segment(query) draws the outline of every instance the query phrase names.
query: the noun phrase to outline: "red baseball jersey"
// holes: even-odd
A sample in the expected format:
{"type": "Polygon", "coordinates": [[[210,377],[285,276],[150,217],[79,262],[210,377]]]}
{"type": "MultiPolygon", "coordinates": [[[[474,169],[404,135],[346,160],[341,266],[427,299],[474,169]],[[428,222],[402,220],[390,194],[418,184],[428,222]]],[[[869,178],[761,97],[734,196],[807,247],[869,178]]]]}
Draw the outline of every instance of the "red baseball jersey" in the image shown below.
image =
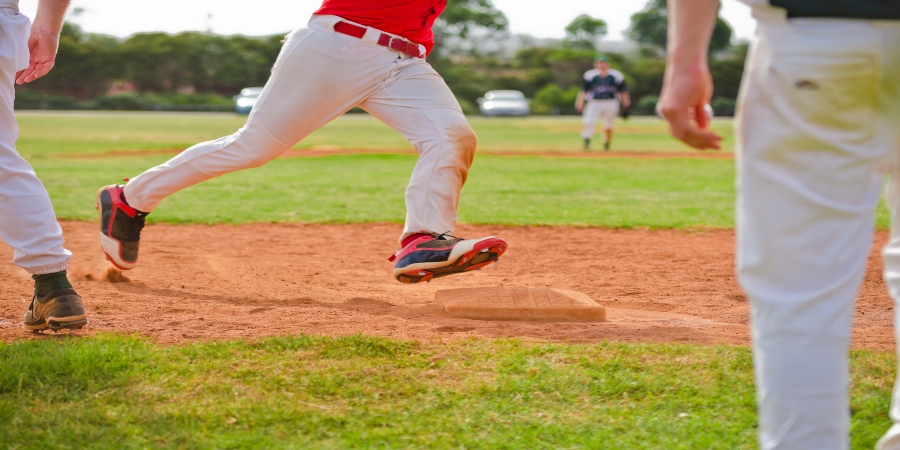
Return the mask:
{"type": "Polygon", "coordinates": [[[447,0],[324,0],[323,5],[313,14],[326,15],[335,15],[360,24],[403,37],[413,42],[424,45],[429,53],[434,46],[434,36],[432,27],[436,19],[445,9],[447,0]]]}

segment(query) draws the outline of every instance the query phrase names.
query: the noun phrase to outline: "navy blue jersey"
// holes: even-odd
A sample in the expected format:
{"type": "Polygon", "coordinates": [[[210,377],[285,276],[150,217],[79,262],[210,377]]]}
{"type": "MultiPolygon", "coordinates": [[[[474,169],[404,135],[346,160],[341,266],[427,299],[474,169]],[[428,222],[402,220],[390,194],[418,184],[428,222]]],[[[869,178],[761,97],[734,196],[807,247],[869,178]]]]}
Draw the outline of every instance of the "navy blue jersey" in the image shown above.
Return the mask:
{"type": "Polygon", "coordinates": [[[610,69],[607,76],[603,77],[597,69],[588,70],[584,75],[584,82],[582,90],[585,91],[588,98],[597,100],[610,99],[616,99],[619,93],[628,92],[627,84],[622,73],[616,70],[610,69]]]}
{"type": "Polygon", "coordinates": [[[788,17],[810,17],[856,19],[871,19],[894,20],[900,19],[900,1],[894,0],[821,0],[817,1],[809,0],[770,0],[770,5],[787,10],[788,17]]]}

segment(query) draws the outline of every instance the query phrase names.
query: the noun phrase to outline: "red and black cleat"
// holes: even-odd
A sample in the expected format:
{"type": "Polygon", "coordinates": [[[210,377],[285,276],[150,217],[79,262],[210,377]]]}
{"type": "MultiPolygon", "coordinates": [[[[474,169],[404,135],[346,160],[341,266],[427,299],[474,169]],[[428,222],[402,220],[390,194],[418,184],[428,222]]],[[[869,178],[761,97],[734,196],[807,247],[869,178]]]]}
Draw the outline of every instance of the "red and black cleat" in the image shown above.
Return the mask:
{"type": "Polygon", "coordinates": [[[134,268],[138,258],[138,253],[140,233],[145,223],[145,218],[147,214],[133,209],[125,202],[122,185],[110,185],[102,188],[97,192],[96,206],[100,213],[100,245],[108,260],[119,269],[126,270],[134,268]]]}
{"type": "Polygon", "coordinates": [[[403,283],[411,283],[426,282],[434,278],[480,269],[496,261],[505,251],[507,247],[506,241],[499,237],[492,236],[478,239],[462,239],[444,234],[439,236],[424,235],[410,242],[388,259],[394,263],[394,278],[403,283]]]}

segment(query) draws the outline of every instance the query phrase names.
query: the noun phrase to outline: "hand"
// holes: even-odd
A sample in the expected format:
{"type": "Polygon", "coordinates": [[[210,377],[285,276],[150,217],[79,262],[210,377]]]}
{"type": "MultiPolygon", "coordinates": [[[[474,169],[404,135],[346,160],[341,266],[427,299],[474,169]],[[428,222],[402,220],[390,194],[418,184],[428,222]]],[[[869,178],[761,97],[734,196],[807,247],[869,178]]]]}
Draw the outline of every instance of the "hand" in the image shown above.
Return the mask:
{"type": "Polygon", "coordinates": [[[16,74],[16,84],[22,84],[31,82],[46,75],[54,66],[59,43],[59,35],[55,33],[49,33],[33,28],[28,43],[30,54],[29,66],[25,70],[21,71],[16,74]]]}
{"type": "Polygon", "coordinates": [[[691,146],[698,149],[721,149],[721,137],[707,128],[711,120],[704,107],[712,96],[713,87],[710,73],[707,64],[699,64],[684,66],[674,66],[670,64],[667,69],[661,96],[658,107],[658,111],[669,123],[671,135],[691,146]]]}

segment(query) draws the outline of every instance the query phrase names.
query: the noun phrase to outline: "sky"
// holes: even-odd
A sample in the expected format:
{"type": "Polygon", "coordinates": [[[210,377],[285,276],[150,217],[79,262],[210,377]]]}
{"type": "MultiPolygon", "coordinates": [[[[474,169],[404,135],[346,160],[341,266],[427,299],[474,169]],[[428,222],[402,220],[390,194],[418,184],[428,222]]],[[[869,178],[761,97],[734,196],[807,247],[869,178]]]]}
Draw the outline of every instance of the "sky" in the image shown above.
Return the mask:
{"type": "MultiPolygon", "coordinates": [[[[239,34],[257,36],[285,33],[306,23],[311,13],[319,7],[322,0],[157,0],[150,2],[127,0],[73,0],[68,19],[80,25],[85,31],[124,37],[140,32],[161,31],[172,33],[192,30],[209,31],[222,35],[239,34]],[[83,8],[83,13],[73,14],[73,8],[83,8]]],[[[605,20],[609,28],[608,40],[622,40],[624,31],[628,28],[630,16],[645,6],[646,0],[493,0],[494,5],[506,15],[510,22],[510,31],[545,38],[560,38],[564,36],[564,27],[577,16],[584,13],[605,20]]],[[[735,0],[723,0],[722,16],[732,25],[737,39],[748,39],[753,35],[754,25],[747,7],[735,0]]],[[[20,10],[33,19],[38,0],[20,0],[20,10]]]]}

